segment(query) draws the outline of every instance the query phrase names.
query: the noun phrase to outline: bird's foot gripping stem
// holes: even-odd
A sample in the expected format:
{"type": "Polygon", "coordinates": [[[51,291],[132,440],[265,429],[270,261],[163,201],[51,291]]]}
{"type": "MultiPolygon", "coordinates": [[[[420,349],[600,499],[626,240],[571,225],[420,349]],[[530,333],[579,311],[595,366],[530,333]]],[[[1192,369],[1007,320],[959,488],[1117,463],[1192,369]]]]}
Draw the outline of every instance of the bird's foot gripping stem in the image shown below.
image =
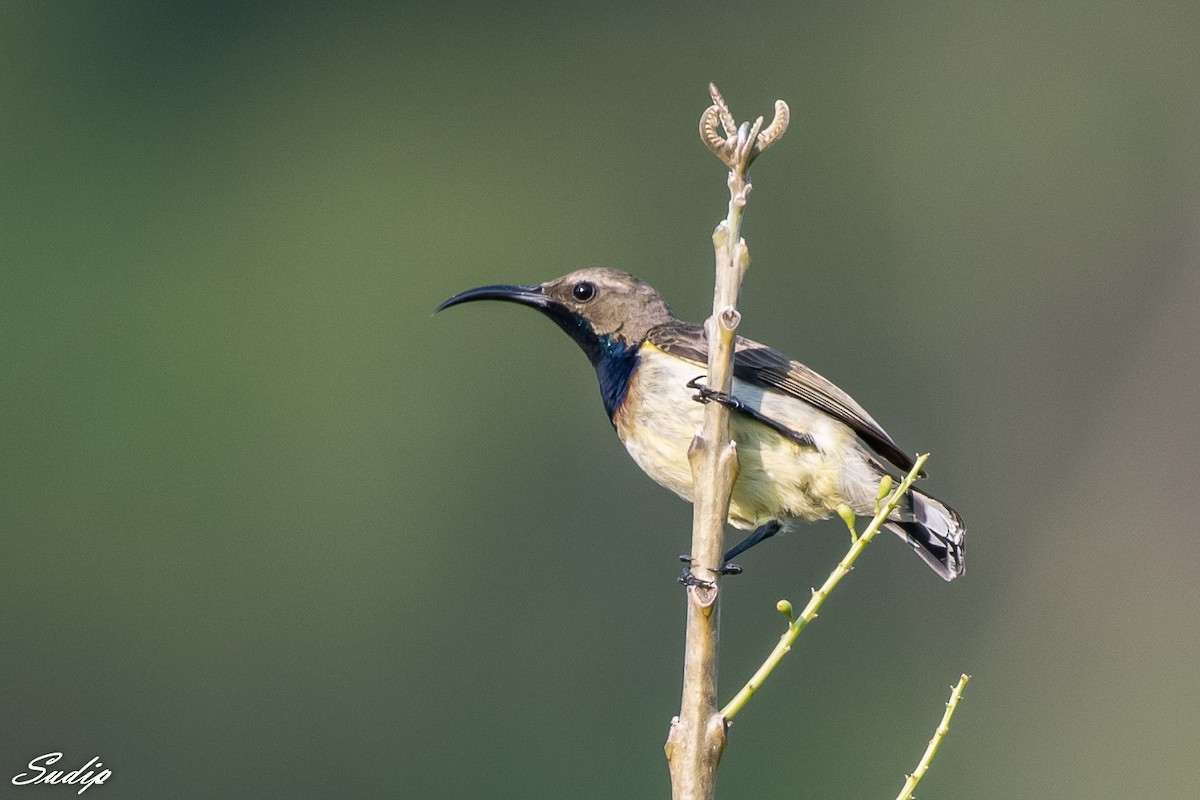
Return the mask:
{"type": "Polygon", "coordinates": [[[711,588],[713,586],[712,582],[704,580],[694,575],[690,569],[685,568],[677,580],[677,582],[687,587],[711,588]]]}
{"type": "MultiPolygon", "coordinates": [[[[708,582],[696,577],[689,568],[686,567],[677,581],[685,585],[696,585],[707,584],[708,582]]],[[[742,573],[742,568],[736,564],[730,563],[724,563],[721,567],[713,568],[711,571],[719,575],[733,575],[742,573]]],[[[691,565],[693,560],[689,554],[682,554],[678,557],[680,562],[691,565]]]]}
{"type": "MultiPolygon", "coordinates": [[[[722,575],[730,575],[742,573],[742,568],[730,561],[735,557],[763,541],[775,535],[783,529],[783,523],[776,520],[771,520],[760,526],[744,539],[728,550],[723,557],[723,566],[711,570],[715,573],[722,575]]],[[[679,582],[688,585],[696,585],[708,583],[694,576],[689,569],[685,569],[683,575],[679,578],[679,582]]],[[[685,564],[692,565],[693,559],[689,554],[679,555],[679,560],[685,564]]]]}
{"type": "Polygon", "coordinates": [[[817,450],[814,440],[810,434],[794,430],[786,425],[765,415],[734,395],[712,389],[701,383],[702,379],[707,377],[702,375],[689,381],[686,386],[699,392],[692,398],[700,403],[715,402],[746,418],[752,419],[764,425],[803,448],[817,450]]]}
{"type": "Polygon", "coordinates": [[[742,401],[727,393],[712,389],[701,382],[706,376],[701,375],[686,383],[686,387],[697,390],[697,394],[693,396],[694,400],[701,403],[715,402],[732,410],[742,411],[746,408],[742,401]]]}

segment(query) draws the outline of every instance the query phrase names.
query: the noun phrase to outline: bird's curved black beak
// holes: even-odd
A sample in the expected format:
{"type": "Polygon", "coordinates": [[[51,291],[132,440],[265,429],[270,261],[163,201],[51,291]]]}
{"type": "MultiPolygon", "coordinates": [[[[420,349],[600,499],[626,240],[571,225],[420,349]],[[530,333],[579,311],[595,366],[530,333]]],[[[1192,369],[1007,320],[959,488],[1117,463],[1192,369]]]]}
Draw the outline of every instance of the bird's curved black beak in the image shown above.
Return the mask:
{"type": "Polygon", "coordinates": [[[517,303],[541,309],[547,309],[553,302],[543,291],[541,286],[499,285],[491,285],[470,289],[455,295],[442,303],[437,307],[436,311],[440,311],[452,306],[467,302],[481,300],[499,300],[517,303]]]}
{"type": "Polygon", "coordinates": [[[598,341],[591,324],[559,302],[547,295],[542,286],[500,285],[490,285],[467,290],[451,297],[439,305],[435,312],[463,303],[478,300],[500,300],[519,304],[534,308],[550,319],[579,344],[594,365],[600,352],[598,341]]]}

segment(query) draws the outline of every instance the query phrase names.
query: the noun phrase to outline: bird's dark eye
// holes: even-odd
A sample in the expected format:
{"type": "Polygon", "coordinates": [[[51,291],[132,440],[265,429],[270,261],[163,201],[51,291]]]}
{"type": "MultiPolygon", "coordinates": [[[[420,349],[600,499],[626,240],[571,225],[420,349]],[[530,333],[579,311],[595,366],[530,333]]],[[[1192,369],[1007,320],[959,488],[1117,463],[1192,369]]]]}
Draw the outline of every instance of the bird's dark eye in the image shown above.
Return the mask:
{"type": "Polygon", "coordinates": [[[572,288],[573,297],[580,302],[585,302],[589,301],[595,296],[596,290],[595,286],[591,282],[585,281],[581,281],[572,288]]]}

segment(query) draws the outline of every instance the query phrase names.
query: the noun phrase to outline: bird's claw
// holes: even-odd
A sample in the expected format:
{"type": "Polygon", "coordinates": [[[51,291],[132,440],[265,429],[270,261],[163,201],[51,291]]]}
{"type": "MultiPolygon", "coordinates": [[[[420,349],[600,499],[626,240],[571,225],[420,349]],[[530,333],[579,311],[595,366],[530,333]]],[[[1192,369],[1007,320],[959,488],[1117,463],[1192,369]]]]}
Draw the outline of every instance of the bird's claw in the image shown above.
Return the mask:
{"type": "Polygon", "coordinates": [[[702,579],[694,575],[691,570],[685,568],[677,581],[682,584],[688,587],[709,588],[713,588],[713,583],[702,579]]]}
{"type": "Polygon", "coordinates": [[[727,393],[712,389],[700,382],[706,376],[699,376],[686,383],[687,388],[695,389],[698,393],[691,399],[701,403],[714,402],[734,410],[742,408],[742,403],[738,399],[727,393]]]}
{"type": "MultiPolygon", "coordinates": [[[[742,573],[742,569],[739,565],[732,563],[725,563],[723,566],[712,569],[713,572],[720,575],[734,575],[742,573]]],[[[677,557],[681,563],[690,564],[694,561],[689,554],[682,554],[677,557]]],[[[681,576],[680,582],[685,583],[690,583],[681,576]]],[[[685,570],[685,575],[691,575],[689,571],[685,570]]]]}

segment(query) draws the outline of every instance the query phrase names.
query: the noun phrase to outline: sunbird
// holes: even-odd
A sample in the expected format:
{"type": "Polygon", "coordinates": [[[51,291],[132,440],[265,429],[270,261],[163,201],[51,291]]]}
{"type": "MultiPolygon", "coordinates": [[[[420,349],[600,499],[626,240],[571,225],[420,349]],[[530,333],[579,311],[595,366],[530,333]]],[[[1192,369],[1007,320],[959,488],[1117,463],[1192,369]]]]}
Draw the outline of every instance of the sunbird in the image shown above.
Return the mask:
{"type": "MultiPolygon", "coordinates": [[[[539,285],[488,285],[464,291],[441,303],[437,311],[469,301],[502,300],[537,308],[577,343],[595,368],[604,407],[617,434],[632,458],[648,476],[690,502],[694,499],[688,448],[703,421],[702,402],[720,402],[731,409],[730,426],[740,468],[731,495],[728,523],[751,533],[725,553],[720,571],[740,571],[731,559],[782,530],[791,521],[829,518],[845,503],[856,515],[873,516],[881,480],[889,473],[884,461],[907,473],[915,462],[855,400],[817,372],[769,347],[741,336],[736,339],[731,393],[722,394],[703,385],[709,352],[704,326],[676,319],[656,289],[627,273],[609,268],[585,268],[539,285]]],[[[885,523],[947,582],[964,573],[964,525],[960,516],[946,504],[913,487],[885,523]]]]}

